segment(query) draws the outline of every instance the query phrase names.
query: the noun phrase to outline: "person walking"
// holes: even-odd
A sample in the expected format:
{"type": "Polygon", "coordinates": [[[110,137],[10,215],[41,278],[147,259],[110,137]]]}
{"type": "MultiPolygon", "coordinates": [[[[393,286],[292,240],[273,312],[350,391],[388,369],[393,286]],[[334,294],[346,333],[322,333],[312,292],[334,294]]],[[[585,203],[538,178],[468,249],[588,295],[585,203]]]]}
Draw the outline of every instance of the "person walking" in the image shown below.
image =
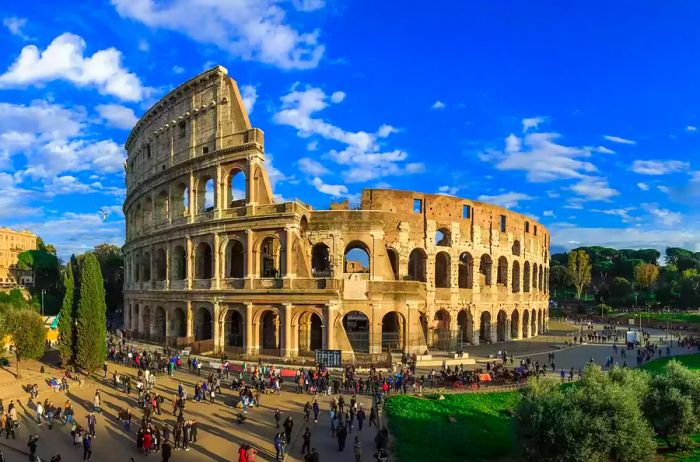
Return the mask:
{"type": "Polygon", "coordinates": [[[304,422],[308,423],[310,419],[311,406],[309,402],[307,401],[305,404],[303,409],[304,413],[304,422]]]}
{"type": "Polygon", "coordinates": [[[280,409],[275,409],[275,416],[274,414],[276,428],[278,429],[280,428],[281,412],[278,410],[280,409]]]}
{"type": "Polygon", "coordinates": [[[303,443],[302,448],[301,450],[302,454],[309,454],[310,452],[311,433],[308,427],[307,426],[302,436],[303,438],[303,443]]]}
{"type": "Polygon", "coordinates": [[[370,412],[369,422],[368,425],[371,429],[373,422],[376,428],[377,426],[378,428],[377,421],[377,414],[376,409],[373,405],[370,412]]]}
{"type": "Polygon", "coordinates": [[[359,436],[355,436],[353,450],[355,458],[355,462],[361,462],[361,444],[359,436]]]}
{"type": "Polygon", "coordinates": [[[192,419],[190,423],[190,425],[189,438],[190,442],[195,444],[197,443],[197,439],[198,425],[196,419],[192,419]]]}
{"type": "Polygon", "coordinates": [[[30,435],[29,438],[27,445],[30,451],[29,460],[33,462],[35,461],[37,457],[36,454],[38,442],[38,435],[34,434],[36,435],[30,435]]]}
{"type": "Polygon", "coordinates": [[[347,431],[344,425],[339,428],[337,432],[338,446],[338,451],[341,452],[344,450],[347,436],[347,431]]]}
{"type": "Polygon", "coordinates": [[[97,390],[95,394],[93,402],[94,410],[96,412],[101,413],[101,399],[100,390],[97,390]]]}
{"type": "Polygon", "coordinates": [[[281,461],[279,460],[284,459],[284,437],[282,433],[277,433],[274,439],[274,445],[276,452],[276,461],[281,461]]]}
{"type": "Polygon", "coordinates": [[[83,449],[84,451],[83,460],[88,460],[91,458],[92,452],[92,439],[91,435],[87,434],[86,434],[83,439],[83,449]]]}
{"type": "Polygon", "coordinates": [[[285,431],[286,441],[289,444],[291,441],[291,436],[294,424],[291,416],[288,416],[283,425],[285,431]]]}
{"type": "Polygon", "coordinates": [[[43,417],[44,410],[43,406],[40,401],[37,401],[36,408],[36,417],[37,423],[40,427],[42,424],[41,418],[43,417]]]}
{"type": "Polygon", "coordinates": [[[165,440],[161,447],[162,462],[169,462],[170,459],[172,455],[172,447],[169,441],[165,440]]]}
{"type": "Polygon", "coordinates": [[[239,447],[238,453],[239,457],[238,458],[238,462],[247,462],[246,451],[246,446],[247,445],[243,444],[239,447]]]}
{"type": "Polygon", "coordinates": [[[314,399],[312,407],[314,415],[314,422],[317,423],[318,421],[318,417],[320,412],[320,408],[319,404],[316,399],[314,399]]]}
{"type": "Polygon", "coordinates": [[[94,414],[95,413],[90,412],[86,417],[88,426],[89,434],[91,438],[95,438],[96,436],[96,418],[94,414]]]}
{"type": "Polygon", "coordinates": [[[363,428],[363,423],[366,417],[365,412],[362,406],[361,405],[359,409],[358,409],[356,417],[358,425],[358,430],[361,432],[363,428]]]}

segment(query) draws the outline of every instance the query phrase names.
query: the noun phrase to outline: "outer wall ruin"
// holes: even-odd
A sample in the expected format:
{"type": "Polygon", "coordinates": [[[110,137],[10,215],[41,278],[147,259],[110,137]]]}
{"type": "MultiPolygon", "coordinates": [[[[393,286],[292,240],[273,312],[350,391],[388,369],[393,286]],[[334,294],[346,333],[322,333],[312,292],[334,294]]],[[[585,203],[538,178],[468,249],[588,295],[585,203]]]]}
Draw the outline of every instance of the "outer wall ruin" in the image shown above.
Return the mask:
{"type": "Polygon", "coordinates": [[[268,355],[287,357],[312,355],[315,349],[342,349],[344,358],[398,351],[422,354],[434,350],[456,351],[468,345],[531,337],[546,330],[548,318],[549,232],[535,220],[493,205],[450,196],[381,189],[363,190],[360,209],[350,209],[344,204],[334,204],[331,210],[315,210],[300,201],[275,202],[264,165],[264,139],[262,131],[251,126],[236,84],[219,65],[182,84],[153,106],[137,123],[126,142],[128,157],[126,164],[127,196],[123,208],[126,219],[124,328],[136,337],[191,348],[196,352],[225,352],[247,356],[268,355]]]}

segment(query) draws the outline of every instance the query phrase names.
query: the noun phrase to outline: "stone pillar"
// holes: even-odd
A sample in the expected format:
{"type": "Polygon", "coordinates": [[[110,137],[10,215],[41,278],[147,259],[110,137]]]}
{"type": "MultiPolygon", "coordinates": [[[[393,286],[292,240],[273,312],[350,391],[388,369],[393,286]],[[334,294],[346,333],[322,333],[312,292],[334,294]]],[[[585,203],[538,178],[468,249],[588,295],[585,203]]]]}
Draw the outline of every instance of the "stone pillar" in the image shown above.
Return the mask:
{"type": "Polygon", "coordinates": [[[130,330],[131,325],[130,323],[130,319],[132,306],[130,302],[125,301],[123,311],[123,321],[124,327],[126,330],[130,330]]]}
{"type": "Polygon", "coordinates": [[[245,303],[245,316],[244,320],[245,326],[245,339],[244,337],[245,353],[247,355],[253,355],[257,354],[257,345],[255,344],[254,331],[255,327],[256,327],[253,323],[253,303],[245,303]]]}
{"type": "Polygon", "coordinates": [[[480,338],[481,334],[480,325],[480,314],[474,309],[474,316],[472,319],[472,345],[477,346],[480,344],[480,338]]]}
{"type": "Polygon", "coordinates": [[[256,194],[256,182],[254,177],[257,167],[257,163],[249,157],[248,160],[248,168],[246,172],[246,196],[247,200],[246,205],[252,205],[256,204],[257,199],[256,194]]]}
{"type": "Polygon", "coordinates": [[[292,332],[292,303],[282,303],[282,320],[283,324],[282,335],[282,342],[281,355],[285,357],[294,357],[298,355],[298,339],[296,339],[292,332]]]}
{"type": "Polygon", "coordinates": [[[171,245],[166,245],[164,249],[165,255],[165,282],[164,282],[166,291],[170,289],[170,283],[172,271],[171,258],[171,245]]]}
{"type": "Polygon", "coordinates": [[[193,223],[196,212],[196,208],[195,199],[196,199],[195,182],[194,174],[191,172],[189,176],[188,199],[187,221],[193,223]]]}
{"type": "Polygon", "coordinates": [[[213,350],[215,353],[219,351],[219,346],[221,342],[221,324],[220,319],[221,309],[220,304],[218,300],[214,300],[213,304],[212,323],[212,330],[213,350]]]}
{"type": "Polygon", "coordinates": [[[377,315],[376,311],[379,311],[374,307],[370,305],[371,311],[371,316],[369,320],[369,335],[370,339],[369,352],[371,354],[382,354],[382,315],[377,315]]]}
{"type": "Polygon", "coordinates": [[[224,178],[224,173],[221,165],[217,165],[216,169],[215,188],[215,218],[221,218],[223,211],[227,206],[226,201],[225,183],[224,178]]]}
{"type": "Polygon", "coordinates": [[[497,331],[498,327],[498,323],[497,316],[495,319],[492,315],[491,319],[490,328],[490,342],[493,343],[497,342],[498,338],[498,333],[497,331]]]}
{"type": "Polygon", "coordinates": [[[293,254],[294,228],[291,226],[285,226],[285,264],[284,277],[289,278],[293,278],[296,276],[295,272],[295,268],[293,254]]]}
{"type": "Polygon", "coordinates": [[[254,253],[253,249],[254,245],[254,234],[252,230],[248,229],[246,232],[246,262],[245,260],[247,279],[253,279],[255,276],[254,253]]]}
{"type": "Polygon", "coordinates": [[[191,340],[193,336],[193,321],[192,302],[188,300],[186,303],[186,336],[191,340]]]}
{"type": "Polygon", "coordinates": [[[336,349],[336,339],[334,325],[334,321],[337,315],[338,307],[336,303],[327,303],[324,307],[323,311],[324,321],[324,326],[323,349],[327,349],[331,350],[336,349]]]}
{"type": "Polygon", "coordinates": [[[193,244],[191,239],[188,235],[186,238],[186,247],[185,251],[186,253],[185,257],[186,261],[186,280],[187,278],[186,287],[187,289],[191,289],[193,284],[195,259],[194,258],[193,244]]]}
{"type": "Polygon", "coordinates": [[[212,254],[213,258],[213,274],[212,289],[220,289],[221,269],[221,265],[222,261],[220,245],[220,237],[219,233],[214,233],[212,254]]]}

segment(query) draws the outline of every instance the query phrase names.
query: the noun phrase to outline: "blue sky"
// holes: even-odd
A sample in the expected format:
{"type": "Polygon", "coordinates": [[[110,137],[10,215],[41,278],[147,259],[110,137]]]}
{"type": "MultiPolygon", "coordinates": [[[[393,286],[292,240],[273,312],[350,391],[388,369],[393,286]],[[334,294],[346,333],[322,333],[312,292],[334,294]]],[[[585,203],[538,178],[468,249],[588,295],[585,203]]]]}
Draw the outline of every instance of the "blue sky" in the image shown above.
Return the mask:
{"type": "Polygon", "coordinates": [[[342,2],[327,0],[166,1],[144,0],[65,2],[54,0],[50,9],[33,2],[3,2],[0,11],[0,225],[31,229],[58,247],[61,256],[84,251],[101,242],[123,244],[123,144],[135,119],[173,87],[214,64],[223,64],[242,89],[253,125],[265,131],[269,170],[279,199],[300,198],[318,208],[326,208],[331,200],[357,200],[363,187],[388,187],[448,194],[494,202],[538,218],[553,232],[552,244],[558,249],[586,244],[634,247],[684,246],[700,251],[700,222],[695,205],[700,197],[700,68],[698,64],[700,4],[693,2],[438,2],[422,8],[406,2],[342,2]],[[97,209],[110,211],[104,221],[97,209]]]}

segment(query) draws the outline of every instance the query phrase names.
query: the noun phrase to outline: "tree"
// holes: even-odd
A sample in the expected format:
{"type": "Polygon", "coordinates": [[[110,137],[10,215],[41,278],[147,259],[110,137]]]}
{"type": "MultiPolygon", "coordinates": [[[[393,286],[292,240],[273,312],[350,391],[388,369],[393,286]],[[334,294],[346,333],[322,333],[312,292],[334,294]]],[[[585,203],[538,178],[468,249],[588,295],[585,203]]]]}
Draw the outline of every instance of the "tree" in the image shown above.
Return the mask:
{"type": "Polygon", "coordinates": [[[647,289],[651,292],[652,288],[656,282],[659,276],[659,268],[654,264],[644,263],[639,265],[634,268],[634,275],[636,284],[640,287],[647,289]]]}
{"type": "Polygon", "coordinates": [[[572,278],[566,266],[557,264],[552,266],[549,274],[550,276],[550,291],[556,292],[559,291],[564,291],[572,286],[572,278]]]}
{"type": "Polygon", "coordinates": [[[610,294],[612,298],[616,303],[621,304],[625,304],[630,298],[632,296],[633,290],[632,284],[626,279],[622,277],[617,277],[613,279],[610,285],[610,294]]]}
{"type": "Polygon", "coordinates": [[[93,253],[86,253],[80,261],[79,296],[76,312],[77,325],[75,333],[76,355],[76,363],[90,374],[103,364],[106,356],[106,310],[104,284],[98,260],[93,253]]]}
{"type": "Polygon", "coordinates": [[[582,293],[585,288],[591,281],[591,265],[589,255],[583,250],[574,250],[568,254],[567,268],[572,278],[572,282],[576,290],[577,299],[580,299],[582,293]]]}
{"type": "Polygon", "coordinates": [[[63,301],[59,315],[58,326],[59,331],[58,346],[59,352],[63,363],[69,363],[75,359],[74,329],[75,309],[75,279],[73,275],[73,258],[66,264],[63,276],[64,296],[63,301]]]}
{"type": "Polygon", "coordinates": [[[45,329],[42,317],[35,311],[24,309],[10,311],[7,315],[7,332],[11,335],[16,359],[16,376],[20,379],[20,361],[24,359],[39,359],[43,354],[45,350],[45,329]]]}
{"type": "Polygon", "coordinates": [[[108,313],[113,314],[119,307],[123,306],[123,294],[124,270],[124,258],[120,247],[104,243],[94,247],[94,252],[99,262],[105,284],[106,302],[108,313]]]}

